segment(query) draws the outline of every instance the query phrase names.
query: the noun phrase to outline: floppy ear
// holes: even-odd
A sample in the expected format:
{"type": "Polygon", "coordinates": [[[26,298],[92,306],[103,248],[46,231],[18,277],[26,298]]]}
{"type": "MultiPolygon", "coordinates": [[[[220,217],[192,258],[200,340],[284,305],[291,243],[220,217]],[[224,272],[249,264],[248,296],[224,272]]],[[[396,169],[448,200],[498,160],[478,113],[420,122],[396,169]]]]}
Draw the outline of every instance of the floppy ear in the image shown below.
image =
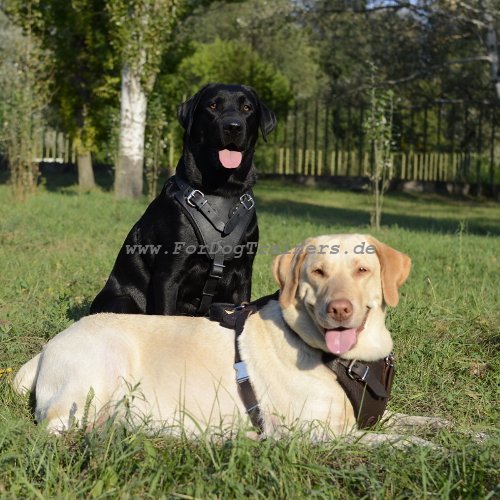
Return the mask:
{"type": "Polygon", "coordinates": [[[298,247],[291,250],[287,253],[278,255],[274,260],[273,265],[273,275],[280,287],[280,295],[279,300],[282,307],[285,308],[292,304],[296,294],[300,276],[300,272],[306,253],[307,253],[303,247],[298,247]]]}
{"type": "Polygon", "coordinates": [[[213,84],[208,84],[202,88],[202,89],[179,106],[177,115],[179,121],[181,125],[185,130],[188,136],[190,134],[195,112],[201,97],[206,89],[210,87],[213,84]]]}
{"type": "Polygon", "coordinates": [[[268,109],[266,105],[259,99],[257,93],[253,87],[246,85],[242,85],[249,92],[250,92],[257,103],[259,112],[259,124],[264,141],[268,140],[267,139],[267,135],[273,131],[276,125],[277,121],[275,113],[268,109]]]}
{"type": "Polygon", "coordinates": [[[370,244],[374,246],[381,265],[381,274],[382,288],[384,300],[389,306],[395,307],[399,301],[398,288],[405,282],[409,275],[411,266],[411,259],[406,255],[382,243],[369,235],[367,238],[370,244]]]}
{"type": "Polygon", "coordinates": [[[274,112],[268,109],[266,105],[261,101],[259,99],[260,117],[260,127],[263,139],[267,142],[267,135],[273,131],[276,125],[277,121],[276,117],[274,112]]]}

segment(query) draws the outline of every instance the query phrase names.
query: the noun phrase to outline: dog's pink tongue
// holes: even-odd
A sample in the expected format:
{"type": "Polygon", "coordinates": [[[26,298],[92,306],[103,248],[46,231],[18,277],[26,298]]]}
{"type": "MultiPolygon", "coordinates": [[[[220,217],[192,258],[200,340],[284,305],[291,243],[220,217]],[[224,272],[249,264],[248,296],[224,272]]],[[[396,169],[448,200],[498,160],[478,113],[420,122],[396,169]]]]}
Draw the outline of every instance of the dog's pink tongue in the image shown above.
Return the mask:
{"type": "Polygon", "coordinates": [[[339,355],[344,353],[348,351],[356,344],[357,338],[356,329],[347,329],[342,331],[334,330],[327,330],[325,334],[325,338],[326,344],[328,349],[331,353],[339,355]]]}
{"type": "Polygon", "coordinates": [[[242,160],[242,153],[238,151],[233,151],[226,149],[219,151],[219,159],[221,163],[225,168],[232,169],[239,167],[242,160]]]}

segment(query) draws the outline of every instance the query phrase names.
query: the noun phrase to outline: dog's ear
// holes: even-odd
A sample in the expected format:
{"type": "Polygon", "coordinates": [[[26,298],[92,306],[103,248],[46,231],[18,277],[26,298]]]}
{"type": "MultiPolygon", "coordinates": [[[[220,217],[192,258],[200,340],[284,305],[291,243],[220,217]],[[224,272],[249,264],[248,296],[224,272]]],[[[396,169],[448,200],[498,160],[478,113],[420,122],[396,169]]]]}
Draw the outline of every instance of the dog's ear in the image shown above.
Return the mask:
{"type": "Polygon", "coordinates": [[[267,142],[267,135],[273,131],[277,124],[277,120],[274,112],[268,109],[266,105],[261,101],[259,99],[260,119],[260,127],[263,139],[267,142]]]}
{"type": "Polygon", "coordinates": [[[280,287],[280,295],[279,300],[282,307],[285,308],[293,303],[297,290],[300,277],[300,272],[306,253],[307,253],[303,246],[292,249],[287,253],[278,255],[274,260],[273,265],[273,275],[280,287]]]}
{"type": "Polygon", "coordinates": [[[254,88],[250,86],[244,85],[243,86],[244,89],[251,93],[257,104],[258,109],[259,113],[259,124],[264,141],[267,141],[267,135],[273,131],[277,124],[277,120],[274,112],[270,110],[259,98],[254,88]]]}
{"type": "Polygon", "coordinates": [[[411,259],[406,255],[380,242],[371,236],[366,236],[369,243],[374,246],[381,265],[381,274],[382,288],[384,300],[389,306],[395,307],[399,301],[398,288],[405,282],[409,275],[411,266],[411,259]]]}
{"type": "Polygon", "coordinates": [[[180,123],[186,132],[187,135],[190,135],[194,117],[196,109],[203,94],[212,84],[208,84],[202,88],[202,89],[179,106],[177,115],[180,123]]]}

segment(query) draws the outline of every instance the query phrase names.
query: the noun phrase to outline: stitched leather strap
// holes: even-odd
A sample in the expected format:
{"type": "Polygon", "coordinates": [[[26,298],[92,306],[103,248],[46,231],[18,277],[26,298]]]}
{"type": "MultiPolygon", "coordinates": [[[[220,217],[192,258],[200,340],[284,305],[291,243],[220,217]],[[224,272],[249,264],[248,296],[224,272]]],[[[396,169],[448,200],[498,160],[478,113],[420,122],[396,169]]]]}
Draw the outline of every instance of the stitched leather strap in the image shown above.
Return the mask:
{"type": "Polygon", "coordinates": [[[247,306],[236,312],[235,329],[235,360],[234,367],[236,371],[236,379],[238,386],[238,392],[253,426],[261,432],[263,432],[263,421],[259,405],[253,388],[248,375],[246,364],[241,358],[238,342],[248,316],[257,311],[256,306],[247,306]]]}
{"type": "Polygon", "coordinates": [[[255,202],[251,195],[247,192],[242,195],[239,202],[233,208],[231,212],[230,217],[225,226],[224,231],[224,235],[231,234],[238,224],[242,223],[247,216],[249,212],[253,210],[255,206],[255,202]]]}
{"type": "Polygon", "coordinates": [[[222,253],[219,253],[214,256],[209,274],[204,286],[202,293],[201,301],[198,310],[199,313],[203,315],[207,313],[212,302],[219,282],[222,277],[224,268],[224,257],[222,253]]]}
{"type": "Polygon", "coordinates": [[[367,365],[355,360],[354,363],[349,363],[347,369],[351,376],[357,380],[365,383],[370,390],[379,398],[389,398],[385,387],[380,381],[375,374],[373,367],[367,365]]]}
{"type": "Polygon", "coordinates": [[[270,301],[279,299],[279,290],[273,294],[261,298],[246,305],[238,306],[231,304],[226,304],[216,303],[211,305],[209,313],[210,320],[219,322],[221,326],[235,330],[235,358],[234,367],[236,371],[236,379],[238,386],[238,392],[252,423],[259,433],[263,433],[263,420],[256,396],[249,378],[245,363],[242,359],[240,354],[238,341],[248,317],[262,308],[270,301]]]}
{"type": "Polygon", "coordinates": [[[359,429],[371,428],[383,415],[390,395],[394,373],[394,359],[392,354],[383,359],[373,362],[364,362],[356,360],[351,361],[335,357],[331,354],[323,353],[323,363],[336,374],[339,383],[345,392],[352,405],[359,429]]]}
{"type": "Polygon", "coordinates": [[[185,200],[185,202],[200,211],[205,217],[218,231],[222,233],[225,227],[225,223],[219,216],[216,209],[212,206],[203,193],[199,190],[194,189],[188,184],[182,180],[179,176],[175,176],[175,182],[179,188],[179,197],[176,196],[178,200],[182,196],[185,200]]]}
{"type": "Polygon", "coordinates": [[[205,216],[205,217],[213,226],[217,230],[224,235],[230,235],[244,217],[244,213],[253,210],[255,203],[251,194],[247,192],[243,194],[232,208],[227,221],[222,220],[219,214],[202,192],[193,188],[176,175],[174,179],[180,191],[176,197],[181,202],[180,198],[183,197],[188,205],[194,207],[205,216]]]}

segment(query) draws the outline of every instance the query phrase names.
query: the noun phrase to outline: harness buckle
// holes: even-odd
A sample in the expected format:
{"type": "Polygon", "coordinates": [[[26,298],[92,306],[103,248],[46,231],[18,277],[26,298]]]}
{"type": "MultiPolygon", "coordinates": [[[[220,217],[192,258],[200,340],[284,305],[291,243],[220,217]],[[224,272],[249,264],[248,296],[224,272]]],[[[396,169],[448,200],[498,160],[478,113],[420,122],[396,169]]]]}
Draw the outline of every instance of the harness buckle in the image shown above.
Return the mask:
{"type": "Polygon", "coordinates": [[[234,364],[234,368],[236,372],[236,381],[240,384],[246,381],[250,378],[249,377],[247,370],[246,363],[242,361],[235,363],[234,364]]]}
{"type": "Polygon", "coordinates": [[[364,382],[366,381],[366,378],[370,370],[370,366],[366,366],[365,372],[364,372],[362,376],[360,376],[352,371],[352,368],[356,361],[354,358],[349,364],[347,371],[347,373],[350,378],[354,380],[358,380],[364,382]]]}
{"type": "Polygon", "coordinates": [[[208,201],[205,197],[203,193],[200,191],[195,189],[190,192],[186,198],[186,202],[193,207],[197,207],[200,208],[205,205],[208,201]],[[196,195],[200,195],[203,200],[203,202],[199,205],[192,201],[192,200],[196,195]]]}
{"type": "Polygon", "coordinates": [[[220,279],[222,278],[223,271],[226,266],[224,264],[220,263],[214,262],[210,271],[209,275],[211,278],[220,279]]]}
{"type": "Polygon", "coordinates": [[[391,353],[385,358],[385,362],[386,366],[390,367],[394,367],[394,357],[393,353],[391,353]]]}
{"type": "Polygon", "coordinates": [[[251,195],[249,193],[245,193],[240,197],[240,201],[243,206],[246,210],[250,210],[255,206],[255,202],[251,195]]]}

